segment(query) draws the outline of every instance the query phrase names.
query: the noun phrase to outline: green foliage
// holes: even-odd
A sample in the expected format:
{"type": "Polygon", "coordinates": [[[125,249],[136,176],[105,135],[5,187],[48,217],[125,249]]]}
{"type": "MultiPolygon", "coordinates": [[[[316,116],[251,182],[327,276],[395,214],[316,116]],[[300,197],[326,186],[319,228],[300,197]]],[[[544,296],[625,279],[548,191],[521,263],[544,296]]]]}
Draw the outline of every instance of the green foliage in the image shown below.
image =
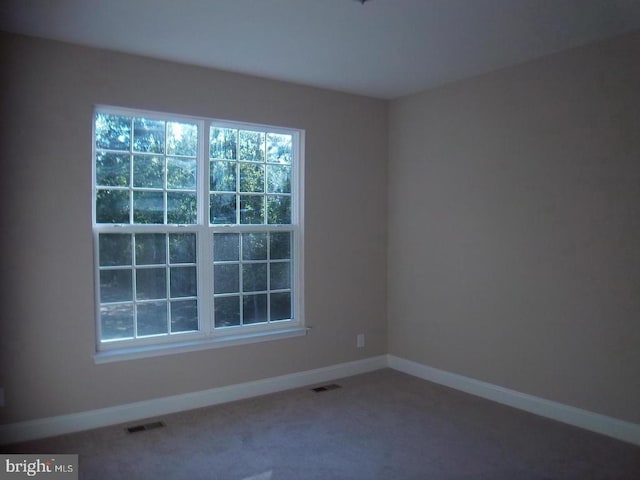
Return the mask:
{"type": "Polygon", "coordinates": [[[267,169],[268,173],[267,178],[267,191],[270,193],[291,193],[291,166],[271,165],[267,165],[267,169]]]}
{"type": "Polygon", "coordinates": [[[215,233],[214,236],[213,249],[214,261],[237,261],[239,258],[239,234],[235,233],[215,233]]]}
{"type": "Polygon", "coordinates": [[[195,193],[167,192],[167,223],[172,224],[193,224],[197,223],[197,202],[195,193]]]}
{"type": "MultiPolygon", "coordinates": [[[[150,118],[99,113],[95,117],[96,222],[108,224],[197,224],[197,183],[198,129],[196,123],[167,121],[150,118]]],[[[194,233],[178,234],[139,233],[109,234],[99,236],[99,254],[102,340],[141,336],[198,330],[197,301],[191,298],[197,295],[196,238],[194,233]]],[[[209,182],[210,223],[215,224],[291,224],[292,135],[267,132],[211,127],[209,134],[210,177],[209,182]]],[[[291,287],[291,232],[214,234],[215,327],[229,326],[290,318],[291,314],[291,291],[266,293],[267,288],[287,290],[291,287]]]]}
{"type": "Polygon", "coordinates": [[[236,195],[232,193],[230,194],[214,194],[210,195],[210,224],[236,224],[236,195]]]}
{"type": "Polygon", "coordinates": [[[132,119],[131,117],[111,115],[98,113],[95,119],[95,126],[96,148],[100,149],[119,150],[129,151],[131,138],[131,125],[132,119]]]}
{"type": "Polygon", "coordinates": [[[231,192],[236,192],[236,162],[218,161],[210,161],[210,191],[231,192]]]}
{"type": "Polygon", "coordinates": [[[240,224],[264,224],[264,196],[260,195],[240,195],[240,224]]]}
{"type": "Polygon", "coordinates": [[[141,118],[135,118],[133,123],[134,135],[133,150],[137,152],[143,152],[164,154],[165,150],[165,131],[166,125],[164,121],[141,118]]]}
{"type": "Polygon", "coordinates": [[[162,191],[133,191],[133,223],[140,224],[164,224],[164,195],[162,191]]]}
{"type": "Polygon", "coordinates": [[[126,190],[120,190],[102,189],[97,191],[96,196],[96,223],[129,223],[129,192],[126,190]]]}
{"type": "Polygon", "coordinates": [[[270,259],[287,259],[291,258],[291,232],[271,232],[269,235],[270,259]]]}
{"type": "Polygon", "coordinates": [[[246,233],[242,235],[242,260],[266,260],[267,256],[268,234],[266,233],[246,233]]]}
{"type": "Polygon", "coordinates": [[[241,163],[239,167],[240,169],[240,192],[264,192],[264,181],[265,177],[264,172],[265,166],[261,164],[245,163],[241,163]]]}
{"type": "Polygon", "coordinates": [[[126,155],[107,152],[98,152],[96,155],[96,184],[102,186],[110,186],[125,187],[129,185],[130,181],[130,156],[126,155]]]}
{"type": "Polygon", "coordinates": [[[196,263],[196,235],[192,233],[187,233],[185,234],[169,234],[169,251],[170,261],[172,264],[187,263],[196,263]]]}
{"type": "Polygon", "coordinates": [[[100,266],[127,266],[131,265],[132,259],[132,254],[131,244],[132,236],[129,234],[107,234],[103,233],[99,235],[99,262],[100,266]]]}
{"type": "Polygon", "coordinates": [[[266,138],[267,146],[267,162],[274,163],[278,163],[291,164],[292,160],[292,139],[291,135],[282,134],[268,133],[266,138]]]}
{"type": "Polygon", "coordinates": [[[167,122],[167,145],[166,150],[168,155],[196,157],[198,144],[198,133],[196,124],[175,122],[167,122]]]}
{"type": "Polygon", "coordinates": [[[218,128],[212,127],[210,130],[210,159],[224,159],[235,160],[236,158],[237,138],[237,130],[233,129],[218,128]]]}
{"type": "Polygon", "coordinates": [[[265,158],[265,133],[241,130],[239,132],[239,160],[261,162],[263,162],[265,158]]]}
{"type": "Polygon", "coordinates": [[[137,265],[166,264],[166,234],[144,234],[140,233],[135,235],[135,256],[137,265]]]}
{"type": "Polygon", "coordinates": [[[135,155],[133,158],[133,187],[162,189],[164,185],[165,159],[159,156],[139,155],[135,155]]]}
{"type": "Polygon", "coordinates": [[[167,159],[167,188],[172,189],[196,190],[196,178],[197,164],[195,158],[175,158],[171,157],[167,159]]]}
{"type": "Polygon", "coordinates": [[[291,224],[291,197],[282,195],[267,196],[267,219],[269,224],[291,224]]]}
{"type": "Polygon", "coordinates": [[[197,219],[196,180],[197,164],[198,131],[196,123],[169,122],[141,117],[131,117],[99,113],[95,115],[96,175],[96,222],[104,223],[161,224],[165,223],[194,224],[197,219]],[[133,212],[129,211],[132,200],[133,212]]]}

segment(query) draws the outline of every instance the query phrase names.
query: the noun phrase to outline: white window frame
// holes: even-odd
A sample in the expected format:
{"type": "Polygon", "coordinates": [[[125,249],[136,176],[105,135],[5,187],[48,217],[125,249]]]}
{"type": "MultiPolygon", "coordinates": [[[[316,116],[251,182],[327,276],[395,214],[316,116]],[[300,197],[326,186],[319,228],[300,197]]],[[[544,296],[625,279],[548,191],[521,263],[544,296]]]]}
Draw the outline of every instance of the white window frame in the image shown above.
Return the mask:
{"type": "Polygon", "coordinates": [[[309,331],[305,328],[304,313],[304,142],[305,132],[301,129],[200,117],[102,105],[95,105],[92,117],[92,218],[94,249],[96,352],[94,356],[95,363],[103,363],[229,346],[304,335],[309,331]],[[97,113],[196,123],[198,127],[198,144],[196,188],[197,208],[197,225],[147,224],[96,224],[96,166],[95,117],[97,113]],[[199,331],[145,337],[103,341],[101,337],[100,300],[99,235],[103,233],[190,233],[196,233],[197,292],[199,331]],[[209,224],[209,129],[213,125],[222,128],[253,130],[292,135],[291,224],[281,225],[255,224],[209,224]],[[271,232],[276,231],[292,231],[291,256],[291,299],[292,319],[278,322],[215,328],[213,312],[213,259],[212,238],[214,233],[271,232]]]}

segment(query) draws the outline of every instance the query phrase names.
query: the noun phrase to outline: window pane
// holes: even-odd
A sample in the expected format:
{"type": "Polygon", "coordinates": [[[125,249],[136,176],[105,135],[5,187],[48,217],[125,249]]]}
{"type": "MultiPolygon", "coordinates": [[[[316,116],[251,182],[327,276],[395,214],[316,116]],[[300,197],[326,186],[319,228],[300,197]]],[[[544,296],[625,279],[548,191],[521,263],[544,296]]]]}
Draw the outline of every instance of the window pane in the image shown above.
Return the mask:
{"type": "Polygon", "coordinates": [[[267,165],[268,177],[267,187],[269,193],[291,193],[291,167],[287,166],[273,165],[267,165]]]}
{"type": "Polygon", "coordinates": [[[176,267],[170,269],[170,290],[171,298],[197,296],[196,275],[196,267],[176,267]]]}
{"type": "Polygon", "coordinates": [[[251,264],[244,264],[242,269],[243,273],[243,278],[242,280],[244,292],[261,291],[267,290],[267,263],[253,263],[251,264]]]}
{"type": "Polygon", "coordinates": [[[221,159],[236,159],[236,151],[237,131],[234,129],[217,128],[211,127],[210,132],[210,158],[221,159]]]}
{"type": "Polygon", "coordinates": [[[240,324],[240,304],[238,296],[233,296],[229,297],[219,297],[215,298],[215,327],[217,328],[221,327],[236,326],[240,324]]]}
{"type": "Polygon", "coordinates": [[[267,260],[267,246],[268,234],[264,233],[249,233],[242,235],[243,246],[242,247],[242,256],[243,260],[267,260]]]}
{"type": "Polygon", "coordinates": [[[274,232],[270,234],[270,259],[289,259],[291,252],[290,253],[291,233],[289,232],[274,232]]]}
{"type": "Polygon", "coordinates": [[[129,192],[126,190],[98,190],[96,193],[96,223],[129,223],[129,192]]]}
{"type": "Polygon", "coordinates": [[[149,224],[162,224],[164,220],[164,201],[162,192],[150,192],[146,191],[140,192],[135,191],[134,194],[134,223],[149,224]]]}
{"type": "Polygon", "coordinates": [[[197,217],[196,194],[194,193],[167,192],[167,223],[172,224],[197,224],[197,217]]]}
{"type": "Polygon", "coordinates": [[[165,135],[165,123],[164,121],[141,118],[134,118],[134,138],[133,147],[134,151],[156,153],[164,153],[165,135]]]}
{"type": "Polygon", "coordinates": [[[136,296],[137,300],[161,299],[166,297],[166,268],[146,268],[136,270],[136,296]]]}
{"type": "Polygon", "coordinates": [[[167,302],[155,302],[153,303],[145,303],[137,305],[137,329],[138,336],[144,336],[162,334],[168,333],[167,316],[167,302]]]}
{"type": "Polygon", "coordinates": [[[104,270],[100,272],[100,303],[120,302],[125,301],[131,301],[133,296],[132,291],[132,273],[131,269],[118,269],[116,270],[104,270]]]}
{"type": "Polygon", "coordinates": [[[240,195],[240,224],[264,224],[264,196],[258,196],[240,195]]]}
{"type": "Polygon", "coordinates": [[[170,234],[169,238],[170,242],[170,263],[174,264],[179,263],[196,263],[196,234],[192,233],[187,233],[185,234],[170,234]]]}
{"type": "Polygon", "coordinates": [[[212,194],[210,197],[210,224],[236,224],[236,194],[212,194]]]}
{"type": "Polygon", "coordinates": [[[294,134],[268,132],[260,126],[247,126],[243,129],[214,127],[206,120],[182,117],[175,120],[149,118],[157,115],[141,112],[130,115],[97,113],[94,118],[95,174],[95,223],[108,224],[94,228],[98,243],[98,285],[101,309],[99,323],[104,339],[134,339],[140,337],[195,331],[202,327],[198,318],[198,294],[203,295],[208,307],[213,300],[214,318],[206,320],[206,327],[229,327],[291,319],[293,312],[293,240],[292,211],[294,207],[294,134]],[[207,208],[206,195],[209,199],[209,223],[214,226],[204,239],[209,245],[213,269],[205,283],[207,292],[200,292],[197,249],[195,228],[207,208]],[[203,152],[198,126],[209,125],[209,152],[203,152]],[[200,161],[209,162],[209,189],[197,172],[202,173],[200,161]],[[116,228],[118,224],[131,225],[126,228],[116,228]]]}
{"type": "Polygon", "coordinates": [[[96,148],[102,149],[119,150],[123,150],[127,151],[130,149],[131,131],[131,117],[104,114],[99,112],[95,118],[95,126],[96,148]]]}
{"type": "Polygon", "coordinates": [[[239,292],[239,264],[223,264],[214,266],[214,294],[229,293],[235,293],[239,292]]]}
{"type": "Polygon", "coordinates": [[[99,262],[100,266],[124,266],[131,265],[132,260],[131,249],[131,235],[127,234],[99,234],[99,262]]]}
{"type": "Polygon", "coordinates": [[[291,318],[291,296],[290,292],[282,292],[280,293],[274,293],[270,294],[270,317],[271,321],[282,320],[291,318]]]}
{"type": "Polygon", "coordinates": [[[196,159],[174,158],[167,158],[167,188],[172,189],[196,190],[196,159]]]}
{"type": "Polygon", "coordinates": [[[171,122],[167,122],[167,155],[178,155],[195,157],[197,154],[197,125],[191,123],[171,122]]]}
{"type": "Polygon", "coordinates": [[[164,172],[165,168],[164,161],[164,157],[144,155],[137,155],[133,157],[134,166],[133,171],[133,187],[152,188],[164,188],[164,172]]]}
{"type": "Polygon", "coordinates": [[[267,200],[268,224],[291,224],[291,196],[268,196],[267,200]]]}
{"type": "Polygon", "coordinates": [[[213,255],[214,261],[237,261],[239,258],[239,234],[214,234],[213,255]]]}
{"type": "Polygon", "coordinates": [[[248,324],[266,322],[267,320],[267,294],[259,294],[257,295],[247,295],[243,296],[243,324],[248,324]]]}
{"type": "Polygon", "coordinates": [[[265,134],[261,132],[239,130],[239,159],[251,161],[263,162],[265,157],[265,134]]]}
{"type": "Polygon", "coordinates": [[[240,166],[240,192],[264,192],[264,165],[242,163],[240,166]]]}
{"type": "Polygon", "coordinates": [[[125,187],[129,186],[130,174],[130,156],[125,154],[119,154],[103,152],[96,153],[96,184],[102,186],[121,186],[125,187]]]}
{"type": "Polygon", "coordinates": [[[186,301],[177,301],[171,302],[171,329],[172,333],[191,331],[198,331],[197,300],[188,300],[186,301]]]}
{"type": "Polygon", "coordinates": [[[279,134],[269,133],[266,138],[267,144],[267,162],[291,164],[292,159],[292,135],[284,134],[279,134]]]}
{"type": "Polygon", "coordinates": [[[166,238],[165,234],[135,234],[135,244],[136,264],[139,265],[162,264],[166,264],[166,238]]]}
{"type": "Polygon", "coordinates": [[[236,162],[211,161],[210,164],[210,191],[225,191],[236,192],[236,162]]]}
{"type": "Polygon", "coordinates": [[[279,262],[275,263],[270,263],[270,290],[286,289],[290,288],[291,284],[290,273],[290,262],[279,262]]]}
{"type": "Polygon", "coordinates": [[[101,331],[101,340],[110,340],[133,337],[133,307],[130,303],[123,305],[114,305],[102,306],[100,309],[101,331]]]}

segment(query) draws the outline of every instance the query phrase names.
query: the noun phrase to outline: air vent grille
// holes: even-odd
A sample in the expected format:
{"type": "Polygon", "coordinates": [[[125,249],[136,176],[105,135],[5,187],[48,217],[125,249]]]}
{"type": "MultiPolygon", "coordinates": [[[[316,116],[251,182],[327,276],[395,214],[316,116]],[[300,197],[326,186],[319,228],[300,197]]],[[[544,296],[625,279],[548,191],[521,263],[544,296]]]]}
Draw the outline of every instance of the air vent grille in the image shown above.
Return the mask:
{"type": "Polygon", "coordinates": [[[158,421],[149,423],[137,425],[126,428],[127,433],[136,433],[149,430],[160,428],[165,426],[164,422],[158,421]]]}
{"type": "Polygon", "coordinates": [[[311,390],[317,393],[338,389],[343,387],[337,384],[329,384],[327,385],[321,386],[313,388],[311,390]]]}

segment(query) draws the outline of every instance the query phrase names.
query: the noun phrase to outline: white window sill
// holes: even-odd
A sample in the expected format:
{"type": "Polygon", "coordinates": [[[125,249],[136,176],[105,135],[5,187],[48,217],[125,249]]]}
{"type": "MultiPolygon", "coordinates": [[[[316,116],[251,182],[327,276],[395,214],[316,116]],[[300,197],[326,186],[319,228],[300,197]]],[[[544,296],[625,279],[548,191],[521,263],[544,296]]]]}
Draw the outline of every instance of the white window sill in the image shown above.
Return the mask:
{"type": "Polygon", "coordinates": [[[249,333],[175,343],[132,347],[101,351],[94,354],[94,363],[101,364],[175,354],[232,346],[249,344],[272,340],[296,337],[306,335],[309,329],[305,327],[297,327],[286,329],[249,333]]]}

